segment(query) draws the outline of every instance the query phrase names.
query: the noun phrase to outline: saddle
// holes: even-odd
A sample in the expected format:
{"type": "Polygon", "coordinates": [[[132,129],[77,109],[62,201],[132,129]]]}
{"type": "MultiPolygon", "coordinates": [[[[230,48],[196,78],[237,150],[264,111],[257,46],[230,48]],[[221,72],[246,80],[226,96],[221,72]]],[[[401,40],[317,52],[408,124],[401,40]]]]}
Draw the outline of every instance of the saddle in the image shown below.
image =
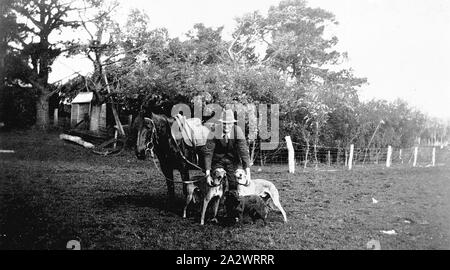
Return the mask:
{"type": "Polygon", "coordinates": [[[186,119],[186,117],[178,114],[174,117],[176,121],[171,130],[173,137],[177,139],[183,139],[186,144],[191,147],[195,147],[202,146],[206,145],[206,144],[210,130],[204,126],[199,118],[192,118],[186,119]]]}

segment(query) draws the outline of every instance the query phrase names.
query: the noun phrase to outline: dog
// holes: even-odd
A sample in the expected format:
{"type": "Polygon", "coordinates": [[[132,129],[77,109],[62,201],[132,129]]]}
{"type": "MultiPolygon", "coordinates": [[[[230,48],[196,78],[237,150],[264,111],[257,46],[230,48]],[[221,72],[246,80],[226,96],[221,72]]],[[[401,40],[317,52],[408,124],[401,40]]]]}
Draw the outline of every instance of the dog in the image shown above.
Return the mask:
{"type": "Polygon", "coordinates": [[[255,195],[244,196],[240,196],[236,190],[231,191],[227,191],[224,196],[225,198],[225,206],[228,218],[235,218],[235,221],[239,221],[242,223],[244,220],[244,216],[249,216],[252,220],[254,222],[259,219],[263,220],[265,226],[268,212],[268,208],[265,201],[259,196],[255,195]]]}
{"type": "Polygon", "coordinates": [[[216,168],[211,175],[213,180],[211,186],[206,183],[206,179],[201,179],[204,181],[200,181],[193,183],[187,184],[187,193],[185,205],[183,212],[183,218],[187,218],[186,217],[187,208],[191,201],[196,202],[202,200],[199,198],[203,198],[203,204],[200,223],[202,225],[204,225],[204,220],[206,211],[209,204],[212,199],[216,199],[214,203],[214,216],[212,221],[218,222],[216,218],[219,206],[220,201],[223,196],[224,191],[224,187],[226,180],[226,171],[222,168],[216,168]]]}
{"type": "Polygon", "coordinates": [[[249,179],[243,169],[237,169],[235,172],[235,177],[238,185],[237,189],[239,196],[257,195],[263,198],[269,196],[276,208],[282,213],[285,224],[287,221],[286,213],[281,205],[279,198],[279,193],[277,189],[273,183],[267,180],[261,179],[249,179]]]}

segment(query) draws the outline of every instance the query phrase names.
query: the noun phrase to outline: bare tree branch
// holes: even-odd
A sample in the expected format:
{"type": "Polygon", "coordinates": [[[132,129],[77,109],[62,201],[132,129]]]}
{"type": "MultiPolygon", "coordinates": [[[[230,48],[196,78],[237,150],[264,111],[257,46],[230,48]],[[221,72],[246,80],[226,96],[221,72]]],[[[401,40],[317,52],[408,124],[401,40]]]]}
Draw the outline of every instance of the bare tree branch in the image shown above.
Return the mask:
{"type": "Polygon", "coordinates": [[[242,32],[242,28],[243,24],[242,22],[239,28],[240,29],[238,33],[230,45],[227,51],[232,61],[235,61],[235,59],[234,55],[232,51],[232,49],[236,43],[239,39],[242,32]]]}
{"type": "Polygon", "coordinates": [[[115,54],[110,56],[104,60],[105,63],[112,59],[113,58],[119,55],[124,54],[130,53],[141,49],[145,46],[143,45],[140,46],[136,48],[131,49],[127,51],[121,52],[115,54]]]}
{"type": "Polygon", "coordinates": [[[86,23],[81,16],[81,15],[79,12],[80,21],[83,27],[89,35],[92,40],[94,39],[94,37],[92,33],[91,33],[87,27],[86,23]]]}
{"type": "Polygon", "coordinates": [[[14,6],[14,11],[20,15],[26,18],[32,22],[35,26],[41,30],[43,29],[43,28],[39,21],[34,18],[32,14],[27,11],[24,7],[20,6],[16,6],[15,8],[14,6]]]}

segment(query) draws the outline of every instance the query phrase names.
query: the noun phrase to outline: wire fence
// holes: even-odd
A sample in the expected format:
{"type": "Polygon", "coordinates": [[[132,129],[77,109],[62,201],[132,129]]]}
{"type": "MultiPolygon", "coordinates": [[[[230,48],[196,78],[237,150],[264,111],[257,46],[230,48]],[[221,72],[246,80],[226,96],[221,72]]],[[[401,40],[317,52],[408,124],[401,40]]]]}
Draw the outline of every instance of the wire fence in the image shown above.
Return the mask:
{"type": "MultiPolygon", "coordinates": [[[[316,146],[293,142],[295,165],[308,168],[321,166],[336,167],[348,167],[350,152],[349,147],[329,147],[321,145],[316,146]]],[[[415,166],[420,167],[433,165],[433,150],[434,152],[434,165],[439,165],[446,162],[450,153],[448,146],[438,146],[417,146],[417,157],[414,159],[415,147],[398,148],[392,147],[390,161],[390,165],[396,165],[415,166]]],[[[252,158],[254,166],[263,166],[272,164],[283,165],[288,165],[288,148],[285,141],[279,143],[278,147],[274,150],[263,150],[257,145],[254,150],[250,149],[253,153],[252,158]]],[[[354,148],[352,166],[358,166],[385,165],[388,158],[388,146],[381,148],[354,148]]]]}
{"type": "MultiPolygon", "coordinates": [[[[295,166],[299,166],[305,168],[330,167],[339,168],[345,168],[349,166],[350,147],[336,147],[308,144],[296,142],[292,142],[295,166]]],[[[401,148],[391,147],[390,165],[396,165],[415,166],[419,167],[445,164],[450,158],[450,147],[447,145],[440,145],[428,146],[421,145],[411,147],[401,148]],[[417,147],[417,156],[414,155],[417,147]]],[[[272,150],[260,150],[260,144],[255,144],[254,150],[251,143],[250,149],[253,165],[258,166],[263,166],[272,164],[277,165],[288,165],[288,161],[289,152],[286,141],[281,141],[276,149],[272,150]]],[[[363,148],[353,148],[352,166],[386,165],[388,157],[388,147],[381,147],[363,148]]],[[[71,126],[70,117],[66,116],[61,116],[53,126],[68,130],[71,126]]],[[[125,123],[130,122],[129,116],[121,118],[121,122],[125,123]]]]}

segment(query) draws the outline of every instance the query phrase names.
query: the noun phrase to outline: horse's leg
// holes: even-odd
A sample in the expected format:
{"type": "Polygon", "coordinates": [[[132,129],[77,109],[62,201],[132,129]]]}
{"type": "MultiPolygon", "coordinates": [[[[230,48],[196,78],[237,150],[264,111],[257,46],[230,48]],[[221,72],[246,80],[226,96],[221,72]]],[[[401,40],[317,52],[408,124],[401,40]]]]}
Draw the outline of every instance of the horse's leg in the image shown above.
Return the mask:
{"type": "Polygon", "coordinates": [[[187,216],[187,210],[189,203],[192,201],[193,197],[193,193],[192,195],[191,193],[186,196],[185,206],[183,210],[183,218],[186,218],[187,216]]]}
{"type": "Polygon", "coordinates": [[[162,170],[165,177],[166,183],[168,190],[168,196],[171,202],[173,200],[175,196],[175,189],[173,179],[174,177],[173,172],[173,168],[169,166],[162,166],[162,170]]]}

